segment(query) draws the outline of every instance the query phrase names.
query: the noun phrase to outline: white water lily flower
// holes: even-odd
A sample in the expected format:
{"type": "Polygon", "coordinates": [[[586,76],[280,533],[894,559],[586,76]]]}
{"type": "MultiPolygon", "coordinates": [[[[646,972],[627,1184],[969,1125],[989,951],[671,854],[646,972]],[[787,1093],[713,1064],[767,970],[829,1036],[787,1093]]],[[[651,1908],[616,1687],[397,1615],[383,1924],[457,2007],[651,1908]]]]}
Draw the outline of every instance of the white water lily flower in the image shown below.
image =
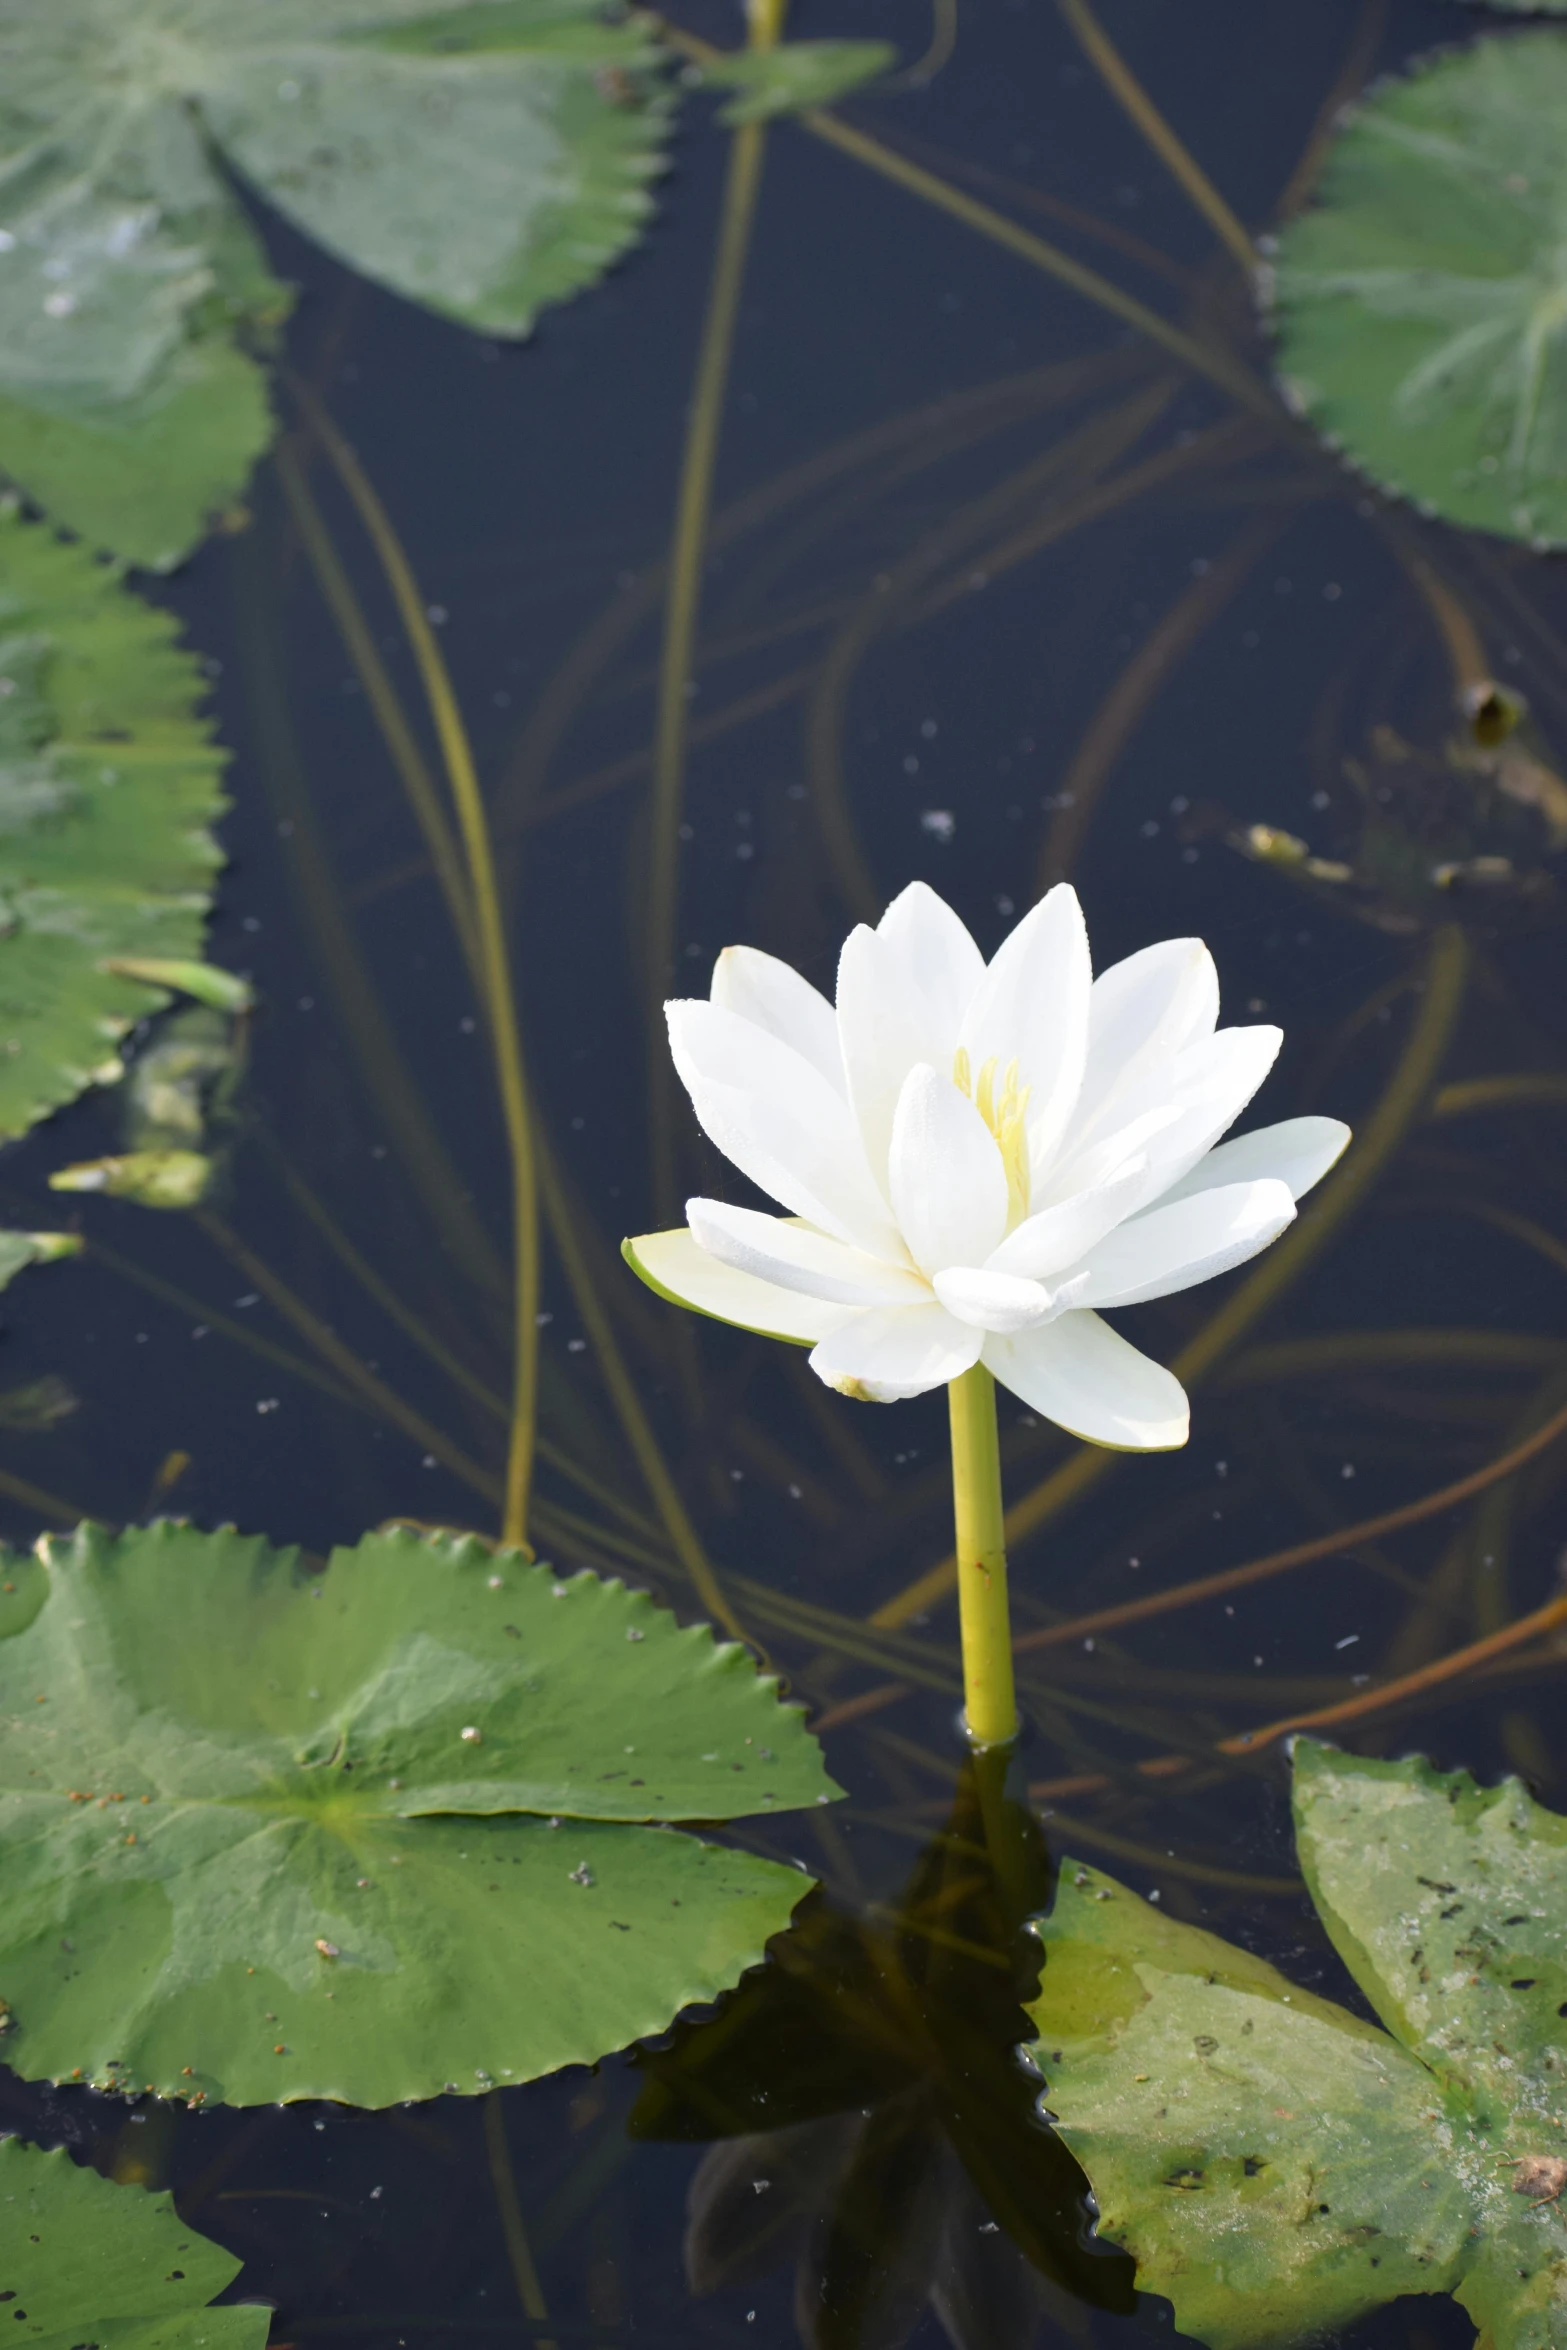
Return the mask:
{"type": "Polygon", "coordinates": [[[1033,1410],[1093,1443],[1128,1449],[1172,1448],[1187,1440],[1188,1401],[1178,1381],[1102,1321],[1099,1311],[1166,1296],[1228,1270],[1267,1247],[1295,1217],[1295,1201],[1335,1163],[1350,1135],[1338,1120],[1300,1117],[1216,1146],[1267,1075],[1282,1041],[1276,1026],[1218,1029],[1218,978],[1201,941],[1171,940],[1141,950],[1092,979],[1084,918],[1070,886],[1055,887],[1016,927],[988,966],[960,918],[920,882],[844,945],[834,1007],[788,965],[748,947],[719,955],[709,999],[666,1006],[674,1061],[706,1135],[787,1214],[778,1217],[700,1197],[688,1202],[688,1227],[626,1242],[628,1261],[658,1292],[715,1318],[812,1345],[811,1366],[833,1389],[871,1401],[909,1397],[956,1379],[979,1361],[1033,1410]]]}

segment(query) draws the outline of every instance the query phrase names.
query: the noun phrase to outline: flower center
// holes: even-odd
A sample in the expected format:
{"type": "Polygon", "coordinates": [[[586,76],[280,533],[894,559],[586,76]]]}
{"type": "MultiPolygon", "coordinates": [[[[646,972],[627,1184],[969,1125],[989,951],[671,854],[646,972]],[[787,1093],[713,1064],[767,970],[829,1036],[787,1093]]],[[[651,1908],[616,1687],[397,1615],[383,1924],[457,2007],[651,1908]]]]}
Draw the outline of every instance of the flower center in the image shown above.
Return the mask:
{"type": "Polygon", "coordinates": [[[1018,1083],[1018,1064],[1015,1058],[1007,1066],[997,1093],[996,1078],[999,1056],[990,1057],[973,1078],[968,1050],[960,1045],[954,1057],[953,1076],[956,1086],[972,1100],[1000,1149],[1008,1187],[1008,1230],[1027,1217],[1029,1202],[1029,1169],[1025,1114],[1031,1088],[1018,1083]]]}

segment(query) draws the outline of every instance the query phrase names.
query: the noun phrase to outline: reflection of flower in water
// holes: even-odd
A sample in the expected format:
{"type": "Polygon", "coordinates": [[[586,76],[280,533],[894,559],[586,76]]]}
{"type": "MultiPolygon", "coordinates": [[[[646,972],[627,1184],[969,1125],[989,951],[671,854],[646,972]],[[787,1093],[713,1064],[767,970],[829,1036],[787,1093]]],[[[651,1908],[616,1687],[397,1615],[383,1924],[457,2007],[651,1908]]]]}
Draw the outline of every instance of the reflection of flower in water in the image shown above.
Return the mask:
{"type": "Polygon", "coordinates": [[[684,2258],[688,2287],[698,2296],[748,2284],[789,2263],[795,2268],[795,2325],[807,2350],[899,2350],[930,2306],[955,2350],[1024,2350],[1047,2313],[1080,2329],[1081,2309],[1036,2269],[994,2221],[945,2137],[927,2097],[916,2089],[863,2115],[835,2116],[717,2144],[701,2159],[688,2195],[684,2258]]]}
{"type": "Polygon", "coordinates": [[[1032,2033],[1022,2002],[1036,1988],[1039,1945],[1022,1923],[1046,1905],[1049,1879],[1038,1824],[994,1792],[983,1810],[977,1773],[1005,1771],[1004,1755],[968,1763],[948,1825],[922,1853],[900,1899],[848,1916],[819,1891],[808,1896],[760,1969],[705,2022],[678,2027],[668,2046],[638,2055],[645,2082],[629,2125],[633,2139],[705,2145],[688,2194],[684,2265],[694,2294],[741,2288],[792,2267],[796,2324],[806,2350],[897,2350],[932,2310],[956,2350],[1025,2350],[1044,2318],[1080,2333],[1087,2305],[1128,2314],[1134,2306],[1131,2261],[1090,2237],[1084,2178],[1062,2142],[1042,2124],[1018,2048],[1032,2033]]]}

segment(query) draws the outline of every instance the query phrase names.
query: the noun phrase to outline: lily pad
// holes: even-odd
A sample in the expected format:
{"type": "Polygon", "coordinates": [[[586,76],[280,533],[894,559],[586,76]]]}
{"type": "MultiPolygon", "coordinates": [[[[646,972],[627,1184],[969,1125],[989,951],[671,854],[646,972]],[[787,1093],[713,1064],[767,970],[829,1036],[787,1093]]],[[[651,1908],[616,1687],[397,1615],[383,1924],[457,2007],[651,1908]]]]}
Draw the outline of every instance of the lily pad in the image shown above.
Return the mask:
{"type": "Polygon", "coordinates": [[[197,961],[220,852],[206,827],[220,811],[223,755],[197,711],[204,688],[197,663],[178,647],[173,621],[129,594],[111,570],[0,503],[0,1139],[16,1135],[90,1086],[122,1074],[115,1044],[136,1020],[170,999],[164,990],[106,967],[118,956],[197,961]]]}
{"type": "Polygon", "coordinates": [[[1447,520],[1547,546],[1567,545],[1567,276],[1560,224],[1567,197],[1567,47],[1555,32],[1486,39],[1425,62],[1404,78],[1379,84],[1337,137],[1323,177],[1320,203],[1283,232],[1275,288],[1285,388],[1315,425],[1379,482],[1447,520]]]}
{"type": "Polygon", "coordinates": [[[735,89],[738,94],[719,111],[719,122],[732,127],[831,104],[894,66],[898,52],[889,44],[878,41],[821,40],[790,42],[765,50],[739,49],[703,62],[698,74],[702,84],[735,89]]]}
{"type": "Polygon", "coordinates": [[[108,2182],[91,2170],[77,2167],[64,2149],[43,2153],[12,2138],[0,2142],[0,2297],[31,2350],[163,2350],[263,2350],[270,2323],[271,2309],[255,2305],[209,2306],[239,2272],[241,2263],[179,2219],[171,2195],[108,2182]]]}
{"type": "Polygon", "coordinates": [[[0,1989],[10,2007],[4,2059],[22,2074],[239,2103],[325,2097],[365,2106],[527,2079],[662,2030],[685,2003],[710,1999],[758,1960],[807,1887],[799,1872],[670,1831],[667,1822],[764,1815],[833,1795],[815,1742],[744,1651],[587,1572],[566,1578],[468,1537],[373,1533],[315,1574],[260,1540],[163,1522],[116,1538],[93,1526],[42,1545],[48,1600],[0,1651],[0,1989]]]}
{"type": "Polygon", "coordinates": [[[1255,2350],[1324,2338],[1401,2293],[1452,2293],[1498,2350],[1557,2350],[1567,2318],[1561,2213],[1540,2186],[1567,2182],[1567,1821],[1540,1809],[1516,1780],[1487,1790],[1418,1762],[1369,1762],[1298,1740],[1295,1803],[1302,1867],[1329,1932],[1388,2031],[1379,2031],[1218,1938],[1176,1923],[1098,1871],[1067,1865],[1043,1936],[1046,1958],[1033,2055],[1046,2082],[1043,2101],[1088,2172],[1100,2208],[1100,2234],[1135,2254],[1140,2286],[1170,2299],[1180,2328],[1220,2350],[1255,2350]]]}
{"type": "Polygon", "coordinates": [[[231,171],[340,259],[386,287],[493,335],[525,334],[540,306],[589,285],[637,238],[650,206],[646,184],[660,166],[667,100],[650,73],[658,52],[644,23],[610,23],[590,0],[123,0],[0,0],[0,464],[38,503],[94,543],[158,569],[174,564],[240,491],[270,432],[263,360],[289,307],[230,182],[231,171]]]}

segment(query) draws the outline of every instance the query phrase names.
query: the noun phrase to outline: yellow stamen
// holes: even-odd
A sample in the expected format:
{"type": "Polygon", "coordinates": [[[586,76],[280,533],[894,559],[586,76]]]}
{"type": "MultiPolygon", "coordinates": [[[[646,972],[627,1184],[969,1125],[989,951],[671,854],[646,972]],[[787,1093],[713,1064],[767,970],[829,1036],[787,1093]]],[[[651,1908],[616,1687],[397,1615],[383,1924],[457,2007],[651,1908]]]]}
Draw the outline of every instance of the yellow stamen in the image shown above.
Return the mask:
{"type": "Polygon", "coordinates": [[[973,1098],[980,1115],[994,1135],[997,1131],[996,1113],[993,1096],[994,1078],[998,1056],[991,1056],[982,1066],[978,1076],[973,1098]]]}
{"type": "Polygon", "coordinates": [[[1000,1147],[1008,1185],[1009,1229],[1027,1216],[1029,1200],[1029,1173],[1025,1112],[1032,1088],[1019,1085],[1019,1066],[1015,1058],[1007,1065],[997,1099],[996,1078],[999,1056],[987,1058],[974,1081],[968,1050],[960,1045],[954,1056],[953,1074],[955,1084],[973,1103],[1000,1147]]]}

